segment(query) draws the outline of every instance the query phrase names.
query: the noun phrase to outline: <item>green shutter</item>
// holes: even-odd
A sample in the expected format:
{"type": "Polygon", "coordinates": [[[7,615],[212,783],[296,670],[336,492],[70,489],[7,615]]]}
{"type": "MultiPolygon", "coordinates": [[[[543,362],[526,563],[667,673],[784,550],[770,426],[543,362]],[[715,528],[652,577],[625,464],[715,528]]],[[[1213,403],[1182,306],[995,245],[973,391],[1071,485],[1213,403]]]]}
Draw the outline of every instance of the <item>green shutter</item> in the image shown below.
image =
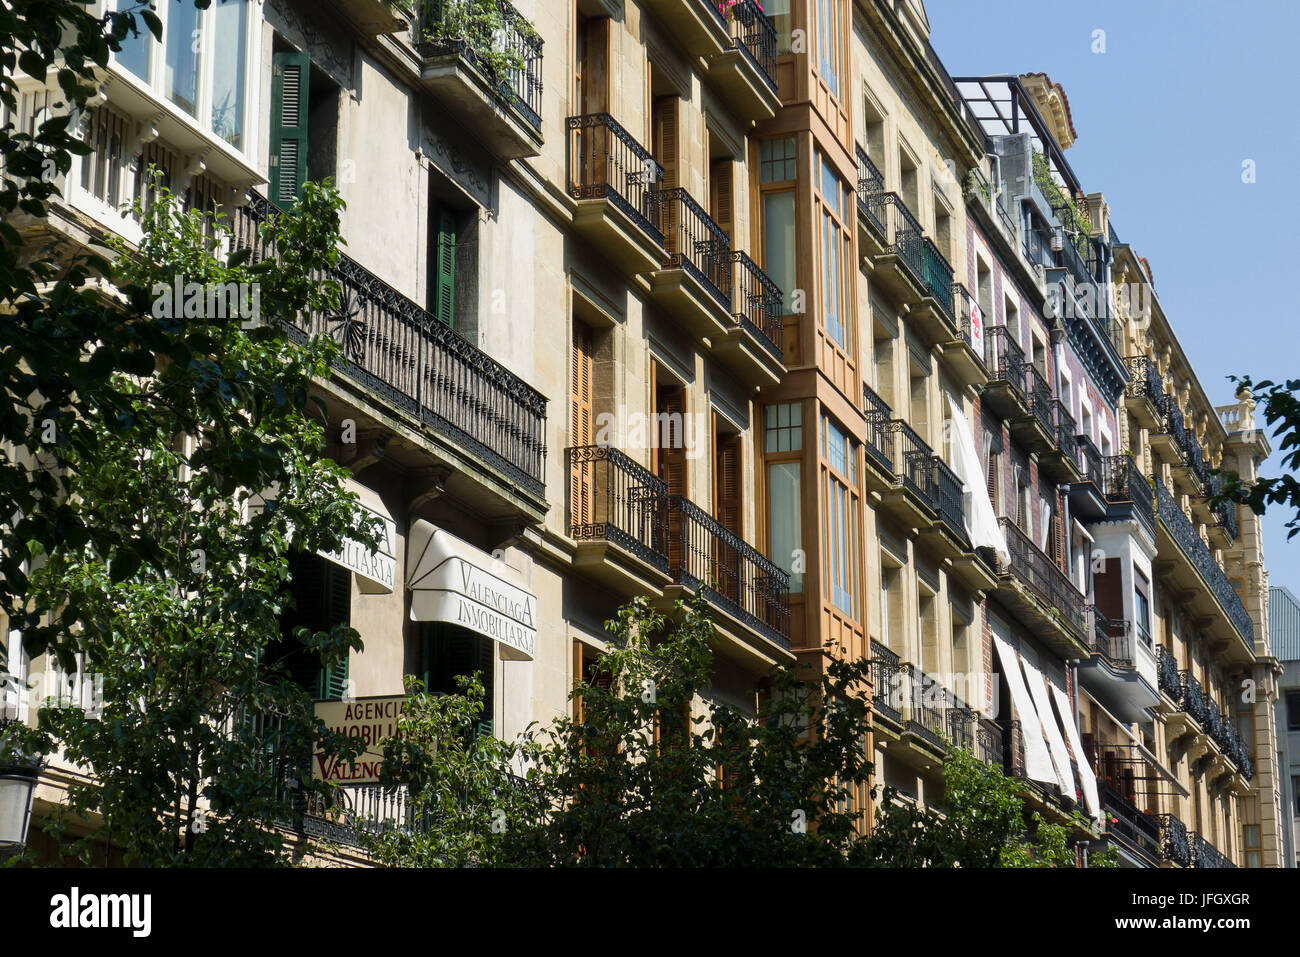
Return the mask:
{"type": "Polygon", "coordinates": [[[269,191],[272,202],[288,208],[297,199],[306,176],[308,115],[309,56],[298,53],[274,53],[273,58],[269,191]]]}
{"type": "Polygon", "coordinates": [[[455,218],[449,210],[439,209],[437,216],[438,225],[436,236],[435,316],[449,327],[453,327],[455,255],[455,218]]]}
{"type": "MultiPolygon", "coordinates": [[[[324,565],[325,592],[323,606],[325,621],[320,630],[325,630],[336,625],[349,625],[350,619],[351,571],[332,562],[321,560],[324,565]]],[[[341,660],[329,665],[321,663],[317,682],[318,688],[317,697],[323,700],[340,700],[346,696],[349,671],[350,653],[341,660]]]]}
{"type": "Polygon", "coordinates": [[[426,690],[432,693],[458,693],[460,689],[454,678],[479,673],[484,687],[483,710],[477,731],[482,734],[491,734],[494,708],[493,641],[468,631],[440,623],[427,623],[422,626],[421,643],[423,678],[426,690]]]}

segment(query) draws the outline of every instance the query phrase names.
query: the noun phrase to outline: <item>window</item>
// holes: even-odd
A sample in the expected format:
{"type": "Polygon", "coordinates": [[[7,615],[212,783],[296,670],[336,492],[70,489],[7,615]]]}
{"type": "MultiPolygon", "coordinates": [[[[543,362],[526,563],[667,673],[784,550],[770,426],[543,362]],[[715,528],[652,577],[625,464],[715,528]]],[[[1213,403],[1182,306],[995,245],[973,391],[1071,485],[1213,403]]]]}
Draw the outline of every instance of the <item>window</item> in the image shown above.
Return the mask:
{"type": "Polygon", "coordinates": [[[1018,344],[1020,343],[1020,328],[1018,307],[1015,300],[1008,296],[1004,301],[1005,323],[1009,337],[1018,344]]]}
{"type": "Polygon", "coordinates": [[[213,10],[213,25],[214,61],[211,121],[213,131],[237,148],[243,148],[243,124],[245,112],[245,68],[247,57],[247,32],[248,4],[243,0],[217,0],[213,10]]]}
{"type": "Polygon", "coordinates": [[[1300,731],[1300,691],[1287,691],[1287,709],[1288,731],[1300,731]]]}
{"type": "Polygon", "coordinates": [[[849,616],[856,616],[854,598],[856,593],[858,556],[857,507],[857,446],[829,416],[822,416],[823,497],[823,564],[826,596],[838,610],[849,616]]]}
{"type": "Polygon", "coordinates": [[[852,272],[849,260],[850,234],[846,225],[846,210],[853,209],[848,189],[834,172],[826,158],[819,151],[817,155],[819,172],[815,197],[818,213],[820,276],[820,299],[822,323],[829,338],[847,352],[850,347],[847,325],[850,311],[850,279],[852,272]]]}
{"type": "Polygon", "coordinates": [[[429,255],[429,311],[439,321],[454,328],[455,296],[455,279],[457,248],[456,212],[444,204],[435,202],[430,204],[429,228],[430,232],[429,255]]]}
{"type": "Polygon", "coordinates": [[[1292,776],[1293,816],[1300,819],[1300,776],[1292,776]]]}
{"type": "Polygon", "coordinates": [[[803,571],[794,571],[796,553],[802,551],[802,505],[801,486],[802,406],[797,403],[768,406],[765,410],[765,450],[768,508],[768,550],[773,562],[790,575],[790,593],[801,594],[803,590],[803,571]]]}
{"type": "Polygon", "coordinates": [[[305,180],[318,181],[337,174],[339,87],[325,73],[313,67],[305,54],[291,51],[278,51],[273,56],[269,183],[271,200],[287,207],[296,199],[305,180]]]}
{"type": "Polygon", "coordinates": [[[884,175],[885,157],[885,133],[884,116],[864,84],[864,120],[863,125],[864,147],[869,158],[880,174],[884,175]]]}
{"type": "Polygon", "coordinates": [[[796,140],[792,137],[760,142],[760,192],[762,207],[762,268],[783,293],[784,306],[788,311],[794,298],[792,294],[798,285],[796,269],[795,194],[794,188],[797,171],[796,140]]]}
{"type": "Polygon", "coordinates": [[[293,634],[297,628],[304,627],[313,632],[327,631],[338,625],[350,625],[351,574],[347,569],[314,554],[300,553],[290,558],[292,605],[281,616],[281,640],[268,649],[267,662],[282,666],[291,678],[315,698],[321,700],[342,700],[348,693],[349,658],[327,665],[322,662],[319,653],[308,650],[293,634]]]}
{"type": "Polygon", "coordinates": [[[1145,574],[1135,567],[1134,571],[1135,593],[1135,618],[1137,631],[1139,637],[1147,647],[1152,647],[1152,637],[1150,631],[1150,586],[1145,574]]]}
{"type": "Polygon", "coordinates": [[[164,54],[163,71],[163,93],[171,101],[193,116],[198,116],[199,76],[202,45],[199,9],[192,3],[167,4],[167,13],[163,31],[164,54]]]}
{"type": "Polygon", "coordinates": [[[918,588],[918,618],[920,627],[921,649],[921,665],[923,673],[928,676],[936,676],[940,670],[936,601],[934,592],[924,586],[918,588]]]}
{"type": "Polygon", "coordinates": [[[841,40],[845,32],[841,23],[842,16],[840,0],[817,0],[817,36],[818,72],[832,96],[838,96],[838,80],[841,40]]]}
{"type": "Polygon", "coordinates": [[[771,23],[776,33],[777,54],[791,53],[792,28],[791,0],[768,0],[763,9],[771,23]]]}

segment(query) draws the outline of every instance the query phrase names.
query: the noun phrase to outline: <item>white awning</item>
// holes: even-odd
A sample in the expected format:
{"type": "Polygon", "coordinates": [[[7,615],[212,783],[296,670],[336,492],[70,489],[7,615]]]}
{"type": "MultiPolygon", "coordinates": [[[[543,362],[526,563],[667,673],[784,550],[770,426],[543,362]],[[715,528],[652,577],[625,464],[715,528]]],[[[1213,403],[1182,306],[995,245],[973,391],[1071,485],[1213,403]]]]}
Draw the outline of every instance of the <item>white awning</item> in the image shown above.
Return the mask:
{"type": "Polygon", "coordinates": [[[1090,815],[1094,818],[1100,819],[1101,813],[1095,774],[1089,764],[1088,757],[1084,752],[1081,740],[1074,718],[1070,701],[1061,689],[1053,685],[1051,691],[1060,722],[1075,758],[1081,780],[1084,799],[1090,815]]]}
{"type": "Polygon", "coordinates": [[[470,544],[422,519],[416,519],[408,532],[406,585],[412,591],[410,618],[416,621],[436,621],[457,625],[490,638],[512,652],[511,657],[533,659],[536,640],[536,600],[519,574],[504,563],[470,544]]]}
{"type": "Polygon", "coordinates": [[[949,419],[952,423],[952,439],[950,445],[951,464],[953,471],[963,482],[964,515],[970,540],[975,547],[992,547],[1001,564],[1010,565],[1010,557],[1004,531],[999,523],[988,492],[984,469],[979,460],[972,431],[959,405],[946,395],[949,419]]]}
{"type": "Polygon", "coordinates": [[[1052,784],[1059,783],[1043,733],[1036,708],[1024,681],[1017,654],[1002,637],[994,635],[993,639],[1010,692],[1015,709],[1019,716],[1025,752],[1026,775],[1031,779],[1052,784]]]}
{"type": "Polygon", "coordinates": [[[1065,798],[1073,802],[1077,800],[1077,791],[1069,754],[1053,711],[1046,679],[1042,672],[1029,662],[1022,659],[1021,663],[1025,669],[1028,687],[1036,705],[1051,755],[1057,770],[1058,783],[1065,798]]]}

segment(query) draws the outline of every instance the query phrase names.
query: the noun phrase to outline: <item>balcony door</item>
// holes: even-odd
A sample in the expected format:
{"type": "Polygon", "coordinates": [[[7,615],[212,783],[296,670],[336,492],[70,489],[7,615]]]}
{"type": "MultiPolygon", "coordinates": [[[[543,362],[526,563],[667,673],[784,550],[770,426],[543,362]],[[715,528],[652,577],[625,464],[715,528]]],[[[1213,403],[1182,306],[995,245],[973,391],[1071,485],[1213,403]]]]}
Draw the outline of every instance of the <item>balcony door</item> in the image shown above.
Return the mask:
{"type": "MultiPolygon", "coordinates": [[[[715,416],[714,481],[714,516],[720,525],[736,536],[736,540],[743,541],[743,486],[741,436],[729,424],[715,416]]],[[[715,549],[715,566],[716,586],[723,595],[734,602],[739,602],[741,586],[741,550],[735,545],[719,537],[715,549]]]]}
{"type": "Polygon", "coordinates": [[[574,527],[590,526],[595,520],[595,485],[596,463],[586,451],[593,443],[593,335],[590,327],[576,318],[573,321],[570,386],[572,461],[570,465],[570,525],[574,527]]]}
{"type": "MultiPolygon", "coordinates": [[[[588,18],[578,14],[575,34],[574,65],[572,97],[572,111],[580,117],[609,112],[608,74],[610,31],[608,18],[588,18]]],[[[571,143],[576,160],[570,172],[586,197],[601,197],[609,180],[608,158],[610,145],[608,128],[602,123],[581,124],[572,134],[577,141],[571,143]]]]}
{"type": "MultiPolygon", "coordinates": [[[[653,417],[652,462],[654,473],[666,484],[668,496],[688,496],[688,464],[685,432],[687,407],[685,386],[665,375],[659,364],[652,362],[652,389],[654,402],[653,417]]],[[[670,504],[668,515],[668,532],[667,555],[673,568],[681,567],[688,544],[684,540],[686,534],[681,507],[670,504]]],[[[697,568],[690,568],[693,573],[698,572],[697,568]]]]}

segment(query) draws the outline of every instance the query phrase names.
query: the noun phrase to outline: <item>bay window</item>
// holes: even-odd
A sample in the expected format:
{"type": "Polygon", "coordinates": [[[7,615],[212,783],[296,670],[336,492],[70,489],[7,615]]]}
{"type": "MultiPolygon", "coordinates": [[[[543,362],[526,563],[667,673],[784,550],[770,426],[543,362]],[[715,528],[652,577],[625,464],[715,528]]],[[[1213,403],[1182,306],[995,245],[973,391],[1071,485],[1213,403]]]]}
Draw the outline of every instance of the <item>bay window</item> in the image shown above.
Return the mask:
{"type": "Polygon", "coordinates": [[[819,174],[816,181],[815,199],[819,234],[818,251],[822,323],[830,339],[847,352],[850,348],[848,329],[850,309],[850,234],[846,218],[848,211],[854,209],[848,188],[832,169],[825,156],[818,152],[817,157],[819,174]]]}
{"type": "Polygon", "coordinates": [[[843,429],[824,413],[821,420],[822,523],[824,594],[839,611],[851,617],[856,617],[857,572],[859,549],[858,526],[859,493],[858,484],[858,443],[849,438],[843,429]]]}
{"type": "MultiPolygon", "coordinates": [[[[802,549],[802,504],[801,481],[802,437],[802,408],[799,402],[768,406],[765,410],[765,454],[768,514],[768,551],[772,561],[790,575],[790,594],[801,594],[803,590],[803,571],[796,569],[795,557],[802,549]]],[[[802,569],[805,563],[800,561],[797,568],[802,569]]]]}
{"type": "Polygon", "coordinates": [[[796,270],[795,189],[797,174],[797,144],[793,136],[759,142],[759,174],[762,220],[762,269],[784,294],[783,299],[787,311],[792,308],[798,283],[796,270]]]}

